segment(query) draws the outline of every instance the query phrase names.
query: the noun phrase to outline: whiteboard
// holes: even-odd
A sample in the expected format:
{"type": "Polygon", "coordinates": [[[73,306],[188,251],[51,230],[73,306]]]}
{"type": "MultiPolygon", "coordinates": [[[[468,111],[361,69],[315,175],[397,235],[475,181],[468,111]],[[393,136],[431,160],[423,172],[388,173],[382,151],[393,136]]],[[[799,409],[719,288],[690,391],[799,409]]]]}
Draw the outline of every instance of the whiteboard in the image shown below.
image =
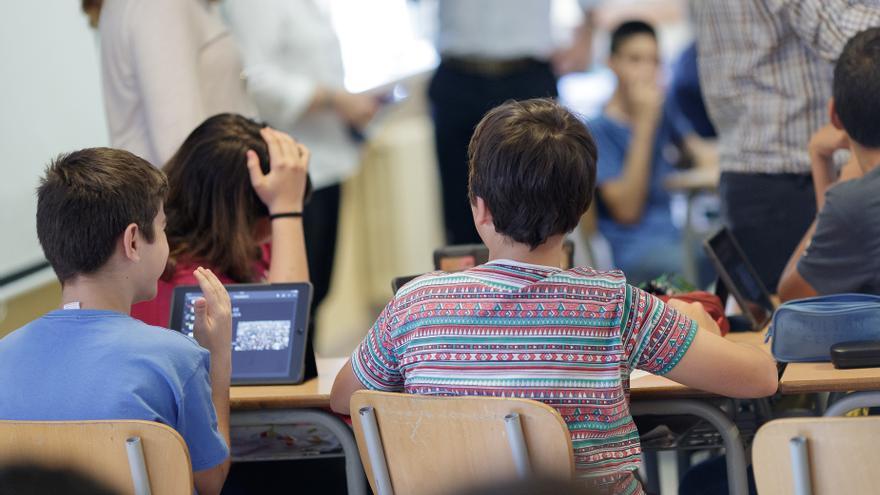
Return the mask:
{"type": "Polygon", "coordinates": [[[35,218],[36,208],[35,187],[46,164],[59,153],[92,146],[106,146],[108,141],[101,91],[100,71],[96,35],[88,25],[86,17],[79,9],[80,2],[68,0],[41,0],[37,1],[0,1],[0,65],[2,72],[0,79],[0,192],[0,280],[45,260],[36,236],[35,218]]]}

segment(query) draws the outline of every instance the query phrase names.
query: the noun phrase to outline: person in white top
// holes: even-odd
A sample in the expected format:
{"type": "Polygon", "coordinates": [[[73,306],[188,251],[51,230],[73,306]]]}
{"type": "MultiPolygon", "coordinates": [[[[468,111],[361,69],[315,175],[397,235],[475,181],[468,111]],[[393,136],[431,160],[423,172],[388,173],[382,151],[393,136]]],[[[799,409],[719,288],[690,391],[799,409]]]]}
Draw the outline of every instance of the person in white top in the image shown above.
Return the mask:
{"type": "Polygon", "coordinates": [[[349,93],[344,88],[344,73],[339,42],[327,11],[315,0],[225,0],[224,14],[243,55],[248,92],[257,106],[260,117],[272,126],[294,136],[312,150],[310,171],[314,192],[304,212],[304,227],[311,280],[314,286],[313,309],[318,306],[329,289],[336,242],[340,195],[340,183],[355,172],[359,163],[358,145],[352,137],[351,128],[359,129],[367,124],[378,108],[378,101],[372,97],[349,93]]]}
{"type": "Polygon", "coordinates": [[[129,151],[160,167],[169,159],[190,132],[209,116],[224,112],[255,116],[255,110],[247,96],[240,57],[232,37],[223,23],[216,3],[209,0],[105,0],[99,2],[83,1],[84,10],[94,19],[97,13],[101,57],[103,89],[111,146],[129,151]]]}

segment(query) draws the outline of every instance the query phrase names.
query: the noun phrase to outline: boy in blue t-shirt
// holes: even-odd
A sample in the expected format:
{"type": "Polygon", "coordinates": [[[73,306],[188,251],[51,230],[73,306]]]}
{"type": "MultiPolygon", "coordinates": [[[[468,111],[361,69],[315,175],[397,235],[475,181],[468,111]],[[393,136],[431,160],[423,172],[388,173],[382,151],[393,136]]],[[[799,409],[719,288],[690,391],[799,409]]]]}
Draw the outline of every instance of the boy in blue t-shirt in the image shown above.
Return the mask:
{"type": "Polygon", "coordinates": [[[646,282],[665,273],[681,273],[683,265],[682,233],[673,225],[670,209],[670,196],[663,183],[673,169],[673,163],[680,147],[692,155],[698,166],[712,166],[709,147],[700,140],[684,117],[669,104],[665,104],[662,92],[657,83],[659,64],[659,51],[655,31],[649,24],[639,21],[630,21],[622,24],[612,33],[609,66],[617,77],[618,85],[612,97],[599,116],[587,122],[598,148],[597,183],[598,196],[597,207],[599,229],[611,246],[615,266],[623,270],[633,282],[646,282]]]}
{"type": "Polygon", "coordinates": [[[229,467],[229,394],[231,359],[231,303],[223,286],[211,272],[200,268],[195,273],[205,297],[196,303],[195,340],[174,331],[147,325],[129,316],[131,304],[153,298],[168,255],[163,204],[168,185],[164,174],[144,160],[126,151],[95,147],[60,156],[49,165],[38,189],[37,233],[45,254],[62,284],[63,309],[55,310],[0,339],[0,420],[69,420],[134,419],[160,422],[177,429],[187,444],[192,462],[195,489],[202,495],[220,493],[229,467]]]}

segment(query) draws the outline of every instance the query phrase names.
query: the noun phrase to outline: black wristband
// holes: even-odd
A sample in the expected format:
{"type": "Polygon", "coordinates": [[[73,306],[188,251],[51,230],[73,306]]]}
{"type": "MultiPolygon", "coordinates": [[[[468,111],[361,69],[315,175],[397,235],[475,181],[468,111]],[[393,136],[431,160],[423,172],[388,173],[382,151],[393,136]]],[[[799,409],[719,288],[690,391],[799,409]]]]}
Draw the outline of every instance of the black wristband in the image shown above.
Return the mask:
{"type": "Polygon", "coordinates": [[[274,220],[280,218],[301,218],[304,214],[301,212],[287,212],[283,213],[270,214],[270,220],[274,220]]]}

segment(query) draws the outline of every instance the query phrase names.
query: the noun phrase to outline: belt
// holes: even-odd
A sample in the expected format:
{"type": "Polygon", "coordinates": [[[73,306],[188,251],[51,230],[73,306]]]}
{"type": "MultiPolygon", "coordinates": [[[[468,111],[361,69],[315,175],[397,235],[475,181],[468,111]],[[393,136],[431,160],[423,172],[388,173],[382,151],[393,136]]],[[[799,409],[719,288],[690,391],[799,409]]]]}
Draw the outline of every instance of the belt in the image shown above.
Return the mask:
{"type": "Polygon", "coordinates": [[[526,70],[542,62],[534,58],[529,57],[525,57],[509,59],[492,59],[476,57],[448,56],[443,56],[441,62],[444,66],[464,72],[478,75],[499,77],[526,70]]]}

